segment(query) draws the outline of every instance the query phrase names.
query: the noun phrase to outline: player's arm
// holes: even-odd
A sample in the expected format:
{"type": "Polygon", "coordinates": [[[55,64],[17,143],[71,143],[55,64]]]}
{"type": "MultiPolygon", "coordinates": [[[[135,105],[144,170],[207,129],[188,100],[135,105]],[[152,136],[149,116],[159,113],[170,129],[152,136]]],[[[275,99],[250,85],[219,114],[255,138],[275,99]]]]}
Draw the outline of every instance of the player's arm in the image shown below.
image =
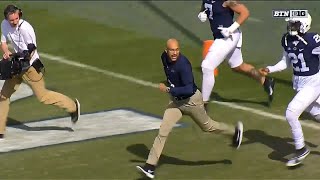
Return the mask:
{"type": "Polygon", "coordinates": [[[199,14],[198,13],[198,17],[201,22],[205,22],[207,19],[206,9],[204,5],[204,4],[203,0],[202,2],[199,14]]]}
{"type": "Polygon", "coordinates": [[[223,6],[228,7],[239,15],[237,18],[235,22],[239,24],[239,26],[243,24],[248,18],[250,14],[250,13],[246,6],[243,4],[236,0],[228,0],[223,3],[223,6]]]}
{"type": "Polygon", "coordinates": [[[265,68],[260,69],[260,72],[265,75],[267,75],[269,73],[279,72],[285,70],[290,64],[290,60],[286,51],[283,51],[283,54],[281,60],[276,64],[272,66],[268,66],[265,68]]]}

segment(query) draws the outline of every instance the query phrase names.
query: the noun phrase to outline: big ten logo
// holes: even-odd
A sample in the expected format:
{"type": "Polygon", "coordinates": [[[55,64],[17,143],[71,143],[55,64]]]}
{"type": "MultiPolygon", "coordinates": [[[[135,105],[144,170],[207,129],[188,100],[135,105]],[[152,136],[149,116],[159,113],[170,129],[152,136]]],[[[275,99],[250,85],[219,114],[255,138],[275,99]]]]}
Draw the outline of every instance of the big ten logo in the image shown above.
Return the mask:
{"type": "Polygon", "coordinates": [[[296,18],[307,17],[308,11],[309,10],[273,10],[272,12],[272,16],[276,18],[296,18]]]}

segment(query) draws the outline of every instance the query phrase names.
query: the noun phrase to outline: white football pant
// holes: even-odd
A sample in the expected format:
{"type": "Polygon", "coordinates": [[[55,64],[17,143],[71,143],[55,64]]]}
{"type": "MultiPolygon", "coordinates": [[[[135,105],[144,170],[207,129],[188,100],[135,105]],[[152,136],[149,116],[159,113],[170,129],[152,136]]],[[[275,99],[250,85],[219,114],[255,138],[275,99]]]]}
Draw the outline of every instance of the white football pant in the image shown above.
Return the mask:
{"type": "Polygon", "coordinates": [[[320,73],[314,74],[316,75],[303,77],[301,76],[294,76],[293,81],[293,86],[297,93],[289,104],[286,111],[286,118],[291,128],[292,133],[296,149],[300,149],[305,146],[303,133],[299,119],[300,115],[305,111],[308,112],[316,118],[320,113],[320,107],[318,102],[320,94],[320,73]]]}
{"type": "Polygon", "coordinates": [[[242,33],[240,30],[236,30],[229,38],[217,39],[215,40],[209,49],[207,54],[201,65],[203,74],[202,87],[203,100],[205,101],[209,101],[212,90],[214,86],[215,80],[215,78],[213,74],[213,70],[216,68],[226,59],[228,60],[228,63],[231,68],[234,68],[239,66],[243,63],[243,59],[241,50],[242,42],[242,33]]]}

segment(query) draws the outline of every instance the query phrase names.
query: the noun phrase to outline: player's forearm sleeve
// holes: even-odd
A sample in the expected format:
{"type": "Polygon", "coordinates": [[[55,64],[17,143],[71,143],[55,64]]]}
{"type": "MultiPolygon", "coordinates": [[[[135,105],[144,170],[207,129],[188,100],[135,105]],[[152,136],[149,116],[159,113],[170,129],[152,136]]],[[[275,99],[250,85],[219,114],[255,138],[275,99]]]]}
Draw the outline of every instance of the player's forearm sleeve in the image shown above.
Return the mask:
{"type": "Polygon", "coordinates": [[[284,50],[283,54],[282,59],[276,64],[272,66],[267,66],[268,70],[269,68],[269,73],[272,73],[281,71],[285,69],[289,66],[289,59],[286,52],[284,50]]]}

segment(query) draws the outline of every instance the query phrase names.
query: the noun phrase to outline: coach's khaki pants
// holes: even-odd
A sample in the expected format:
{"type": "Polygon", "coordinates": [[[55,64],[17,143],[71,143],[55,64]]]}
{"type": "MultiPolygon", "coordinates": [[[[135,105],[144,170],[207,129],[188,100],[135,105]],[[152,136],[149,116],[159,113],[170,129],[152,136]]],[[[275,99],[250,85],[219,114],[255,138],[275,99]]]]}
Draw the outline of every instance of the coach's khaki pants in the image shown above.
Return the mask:
{"type": "MultiPolygon", "coordinates": [[[[45,104],[57,106],[64,109],[70,113],[76,111],[76,106],[73,100],[66,96],[62,94],[45,89],[45,84],[42,73],[38,73],[32,65],[25,73],[16,76],[11,79],[6,80],[1,90],[0,97],[0,134],[4,134],[6,127],[7,118],[9,110],[10,98],[12,94],[16,91],[23,80],[30,86],[39,101],[45,104]]],[[[23,113],[28,113],[27,111],[23,113]]]]}
{"type": "Polygon", "coordinates": [[[182,115],[189,115],[198,125],[201,129],[205,132],[221,133],[229,135],[233,135],[235,131],[234,127],[224,123],[218,122],[213,120],[207,115],[205,110],[201,92],[198,90],[193,96],[188,99],[184,100],[178,101],[172,99],[164,113],[163,120],[161,125],[157,136],[154,141],[153,145],[150,151],[147,162],[148,164],[157,165],[159,159],[165,144],[167,138],[176,123],[181,119],[182,115]]]}

